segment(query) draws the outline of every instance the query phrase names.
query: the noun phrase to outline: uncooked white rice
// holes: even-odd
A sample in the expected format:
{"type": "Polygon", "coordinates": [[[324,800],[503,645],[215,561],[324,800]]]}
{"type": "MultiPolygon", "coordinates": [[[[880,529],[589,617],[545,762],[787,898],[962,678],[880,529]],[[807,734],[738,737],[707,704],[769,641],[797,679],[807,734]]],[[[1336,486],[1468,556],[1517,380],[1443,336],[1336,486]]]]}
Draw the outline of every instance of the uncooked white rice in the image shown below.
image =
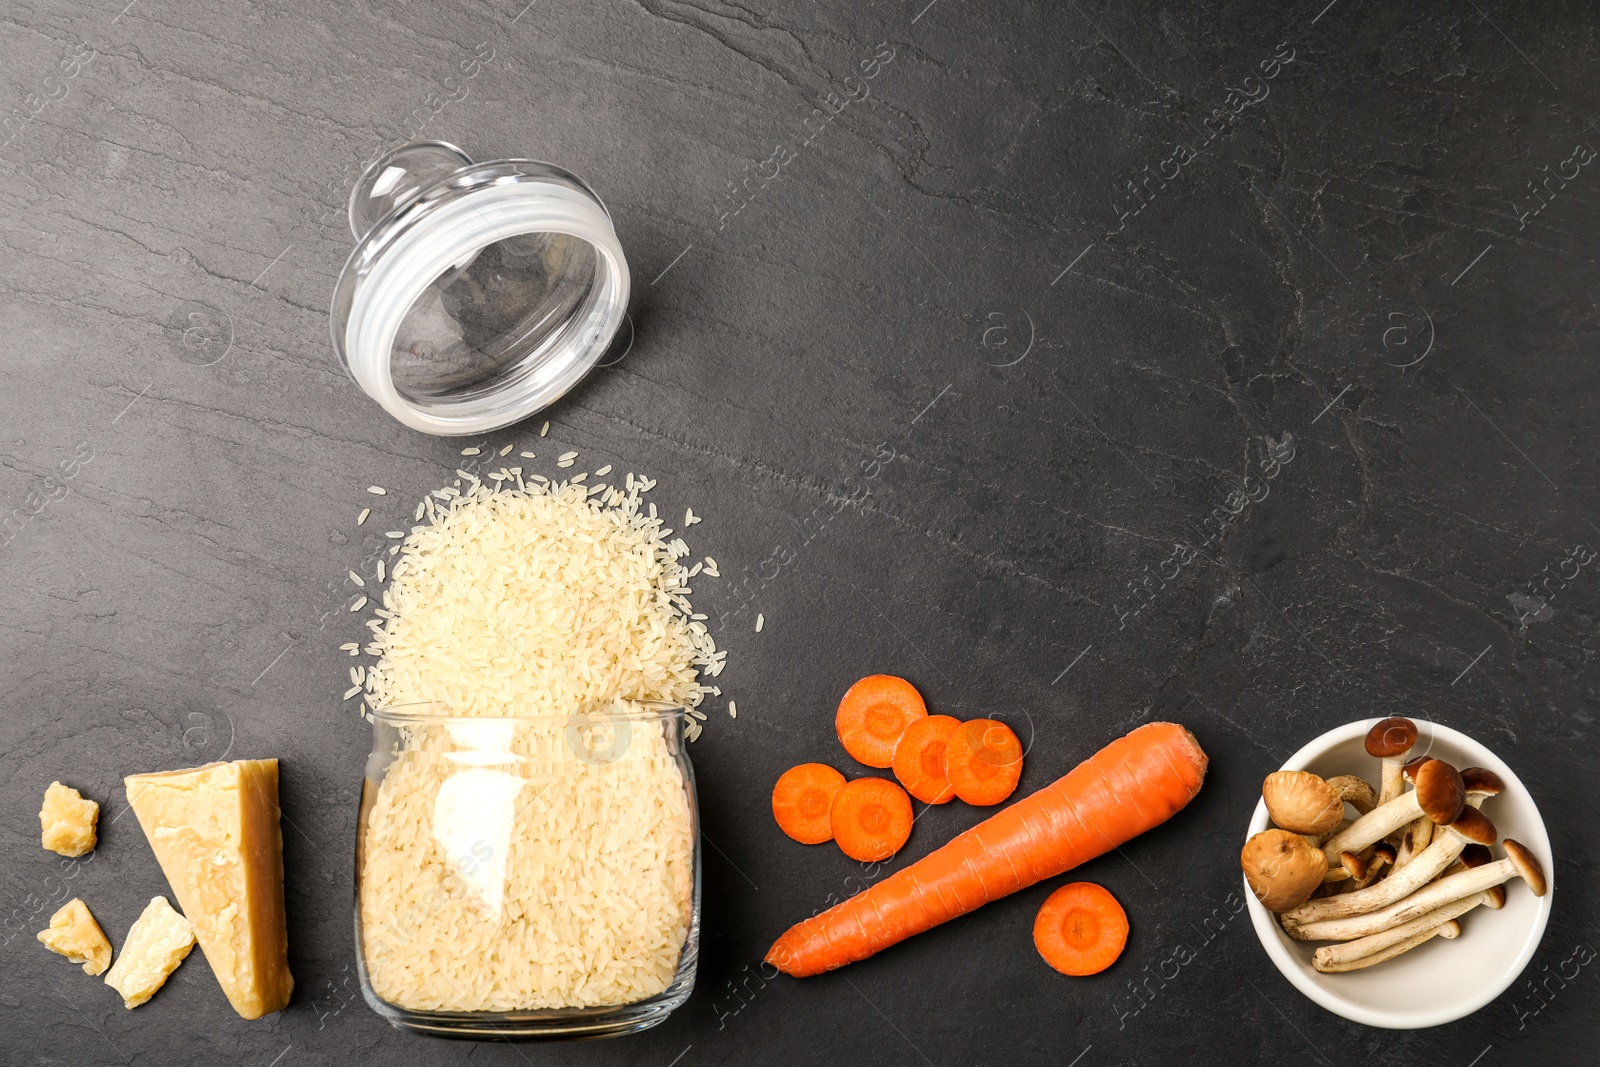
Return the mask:
{"type": "Polygon", "coordinates": [[[626,700],[659,700],[691,707],[686,737],[699,737],[703,688],[695,670],[719,671],[724,660],[687,600],[689,574],[664,543],[660,520],[641,512],[641,482],[608,507],[580,484],[525,484],[476,484],[439,506],[406,537],[371,626],[379,661],[365,671],[366,705],[378,708],[429,702],[464,716],[552,716],[544,722],[504,724],[511,750],[528,759],[468,770],[439,754],[445,739],[406,745],[380,784],[363,830],[361,888],[363,955],[374,990],[386,1001],[413,1010],[509,1010],[633,1003],[664,991],[676,976],[692,907],[692,835],[684,780],[658,723],[637,720],[620,759],[607,763],[575,758],[563,717],[576,709],[626,700]],[[460,827],[440,819],[447,783],[485,772],[502,778],[469,791],[460,827]]]}
{"type": "Polygon", "coordinates": [[[374,485],[367,487],[366,491],[371,494],[381,496],[386,494],[387,490],[383,487],[374,485]]]}
{"type": "Polygon", "coordinates": [[[369,516],[371,512],[371,507],[362,509],[357,518],[356,523],[358,526],[363,524],[369,516]]]}

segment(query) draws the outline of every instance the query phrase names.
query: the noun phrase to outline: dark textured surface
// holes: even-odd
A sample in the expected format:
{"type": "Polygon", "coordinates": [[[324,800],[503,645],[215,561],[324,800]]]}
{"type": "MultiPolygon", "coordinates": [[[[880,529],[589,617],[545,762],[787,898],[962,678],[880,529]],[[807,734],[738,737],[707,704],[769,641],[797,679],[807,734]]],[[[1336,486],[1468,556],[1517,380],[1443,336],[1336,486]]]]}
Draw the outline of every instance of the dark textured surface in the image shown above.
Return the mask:
{"type": "MultiPolygon", "coordinates": [[[[0,13],[5,122],[0,151],[0,510],[12,515],[0,554],[1,1059],[14,1064],[833,1063],[939,1064],[1325,1063],[1499,1065],[1593,1062],[1600,973],[1577,965],[1600,939],[1589,885],[1600,566],[1558,579],[1576,544],[1600,545],[1594,454],[1598,169],[1566,160],[1599,138],[1592,8],[1470,0],[1262,4],[894,4],[472,3],[23,2],[0,13]],[[448,1045],[395,1033],[355,998],[350,916],[354,808],[367,733],[347,703],[343,643],[362,635],[346,580],[458,462],[458,443],[408,433],[364,397],[330,358],[325,307],[349,242],[342,199],[364,159],[418,133],[455,141],[480,158],[533,154],[584,174],[612,209],[635,271],[634,349],[555,407],[536,468],[564,449],[658,477],[663,510],[696,509],[691,548],[720,559],[724,579],[696,583],[730,662],[704,738],[694,747],[707,829],[704,956],[695,997],[659,1030],[621,1041],[562,1047],[448,1045]],[[880,669],[908,674],[941,712],[993,714],[1037,729],[1023,788],[1034,789],[1136,722],[1166,716],[1192,726],[1214,759],[1206,790],[1177,821],[1082,870],[1124,900],[1135,929],[1126,956],[1103,977],[1068,982],[1043,968],[1028,939],[1046,884],[823,979],[762,983],[752,969],[774,935],[862,877],[837,851],[793,846],[772,827],[766,793],[784,766],[837,754],[830,710],[851,679],[880,669]],[[1243,917],[1197,932],[1238,898],[1234,853],[1262,775],[1324,728],[1390,710],[1424,713],[1493,744],[1526,779],[1550,822],[1559,888],[1548,936],[1523,981],[1469,1020],[1404,1035],[1347,1024],[1303,999],[1272,968],[1243,917]],[[227,754],[282,757],[294,1004],[254,1024],[234,1018],[198,952],[137,1012],[32,941],[61,894],[84,895],[116,942],[163,880],[123,803],[120,776],[227,754]],[[67,869],[37,847],[40,791],[59,776],[104,804],[94,861],[67,869]],[[1141,1012],[1130,988],[1183,947],[1194,953],[1141,1012]],[[1269,483],[1260,474],[1273,441],[1294,454],[1269,483]],[[1244,474],[1255,500],[1217,529],[1244,474]]],[[[918,856],[979,816],[957,804],[920,820],[908,853],[918,856]]],[[[487,441],[527,443],[539,420],[487,441]]]]}

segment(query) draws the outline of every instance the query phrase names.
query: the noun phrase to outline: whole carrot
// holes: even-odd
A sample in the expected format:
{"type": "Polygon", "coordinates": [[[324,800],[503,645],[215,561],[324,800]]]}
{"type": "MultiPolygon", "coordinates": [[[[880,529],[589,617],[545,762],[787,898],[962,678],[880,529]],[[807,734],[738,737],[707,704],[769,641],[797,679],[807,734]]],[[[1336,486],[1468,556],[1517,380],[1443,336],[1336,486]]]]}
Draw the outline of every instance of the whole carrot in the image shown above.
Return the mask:
{"type": "Polygon", "coordinates": [[[1208,760],[1191,733],[1177,724],[1148,723],[1105,747],[1066,775],[961,834],[931,854],[842,903],[791,928],[770,948],[766,961],[796,978],[818,974],[862,959],[918,933],[1085,862],[1166,821],[1192,799],[1201,788],[1208,760]]]}

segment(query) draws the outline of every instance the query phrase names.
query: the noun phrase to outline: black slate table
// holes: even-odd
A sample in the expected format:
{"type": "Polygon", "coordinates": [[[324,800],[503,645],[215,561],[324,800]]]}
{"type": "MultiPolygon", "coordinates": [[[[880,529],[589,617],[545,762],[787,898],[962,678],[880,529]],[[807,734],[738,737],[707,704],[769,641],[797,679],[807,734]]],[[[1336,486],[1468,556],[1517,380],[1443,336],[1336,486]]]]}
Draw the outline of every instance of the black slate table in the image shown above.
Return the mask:
{"type": "MultiPolygon", "coordinates": [[[[352,4],[47,0],[10,4],[1,18],[0,501],[0,832],[5,932],[0,945],[0,1058],[12,1064],[916,1064],[1351,1063],[1474,1067],[1595,1062],[1593,819],[1599,569],[1568,562],[1600,541],[1595,465],[1597,144],[1595,12],[1585,4],[1458,0],[1195,4],[683,3],[671,0],[352,4]],[[554,407],[538,464],[565,450],[654,476],[664,510],[696,509],[691,547],[722,565],[696,592],[730,658],[696,759],[706,828],[703,954],[695,996],[659,1030],[623,1040],[564,1047],[448,1044],[393,1032],[355,994],[350,908],[355,806],[368,730],[341,697],[350,660],[336,646],[363,636],[346,573],[371,563],[421,494],[448,481],[463,443],[409,433],[363,396],[332,360],[325,309],[350,242],[343,199],[365,160],[414,137],[446,138],[481,159],[521,155],[557,161],[591,180],[613,213],[634,270],[633,346],[554,407]],[[1214,760],[1204,793],[1175,821],[1082,870],[1124,900],[1134,928],[1125,958],[1098,979],[1067,981],[1043,968],[1028,940],[1043,884],[831,977],[767,980],[756,961],[785,926],[861,880],[857,864],[782,839],[766,810],[771,781],[792,762],[833,757],[832,706],[852,679],[879,670],[912,677],[937,711],[1026,723],[1033,739],[1023,789],[1036,788],[1139,721],[1169,717],[1193,728],[1214,760]],[[1474,1017],[1422,1033],[1367,1030],[1316,1008],[1276,974],[1240,911],[1235,853],[1262,776],[1321,730],[1394,711],[1428,716],[1490,742],[1524,776],[1550,822],[1559,885],[1548,936],[1522,980],[1474,1017]],[[284,1014],[249,1024],[232,1015],[198,952],[137,1012],[32,941],[62,894],[88,898],[115,940],[164,882],[124,804],[121,775],[228,756],[280,756],[295,1000],[284,1014]],[[34,812],[52,777],[102,801],[101,849],[69,866],[39,850],[34,812]]],[[[956,804],[921,819],[906,855],[921,855],[980,815],[956,804]]],[[[529,447],[544,416],[473,444],[529,447]]]]}

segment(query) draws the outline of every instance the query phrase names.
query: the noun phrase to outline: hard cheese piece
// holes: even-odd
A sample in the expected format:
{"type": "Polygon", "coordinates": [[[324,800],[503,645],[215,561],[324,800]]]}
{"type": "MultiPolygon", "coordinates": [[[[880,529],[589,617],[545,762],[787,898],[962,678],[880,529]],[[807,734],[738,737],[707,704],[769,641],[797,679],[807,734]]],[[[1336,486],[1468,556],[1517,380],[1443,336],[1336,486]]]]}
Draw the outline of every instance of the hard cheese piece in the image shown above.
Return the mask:
{"type": "Polygon", "coordinates": [[[40,814],[42,846],[66,857],[79,857],[91,851],[96,845],[96,829],[99,807],[95,801],[84,799],[77,790],[55,781],[46,789],[40,814]]]}
{"type": "Polygon", "coordinates": [[[192,769],[126,777],[128,799],[183,910],[193,924],[199,944],[235,1011],[251,1020],[286,1007],[294,984],[287,965],[287,939],[283,892],[282,842],[279,819],[277,759],[218,762],[192,769]]]}
{"type": "Polygon", "coordinates": [[[100,927],[81,898],[74,898],[51,915],[49,928],[36,934],[37,939],[52,951],[64,956],[74,963],[82,964],[85,973],[94,977],[104,973],[111,962],[112,948],[100,927]]]}
{"type": "Polygon", "coordinates": [[[195,943],[194,931],[189,921],[173,909],[164,896],[153,897],[130,931],[115,962],[104,980],[122,995],[126,1008],[132,1009],[148,1001],[189,953],[195,943]]]}

